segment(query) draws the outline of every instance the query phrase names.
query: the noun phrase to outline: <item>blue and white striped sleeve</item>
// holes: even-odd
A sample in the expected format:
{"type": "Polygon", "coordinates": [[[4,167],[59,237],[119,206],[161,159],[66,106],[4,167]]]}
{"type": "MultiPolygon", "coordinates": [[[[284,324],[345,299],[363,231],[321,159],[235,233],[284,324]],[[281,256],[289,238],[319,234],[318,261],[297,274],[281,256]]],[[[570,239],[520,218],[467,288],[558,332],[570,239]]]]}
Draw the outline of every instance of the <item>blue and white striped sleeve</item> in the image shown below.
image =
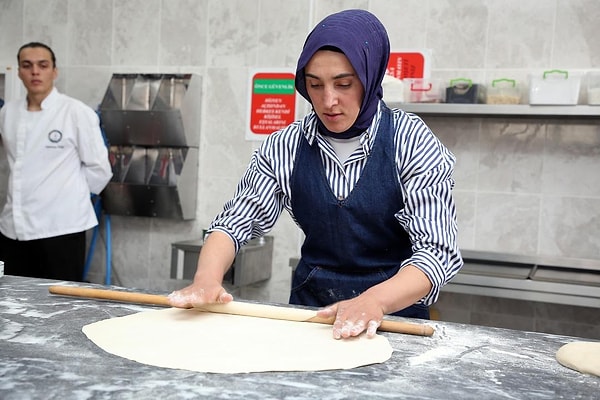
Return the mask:
{"type": "Polygon", "coordinates": [[[293,166],[293,156],[299,134],[298,124],[292,124],[286,128],[273,134],[253,153],[247,169],[241,178],[232,199],[225,203],[223,209],[213,220],[208,231],[218,230],[228,234],[234,243],[236,252],[251,239],[262,236],[269,232],[275,224],[284,208],[289,208],[289,179],[293,166]]]}
{"type": "Polygon", "coordinates": [[[432,291],[419,302],[430,306],[437,300],[441,287],[454,277],[463,264],[457,241],[456,207],[451,193],[454,186],[453,173],[456,158],[439,140],[421,119],[413,115],[399,111],[395,114],[396,133],[397,162],[405,201],[404,207],[396,216],[401,224],[408,233],[412,244],[413,255],[409,259],[404,261],[402,266],[413,265],[425,273],[433,284],[432,291]]]}

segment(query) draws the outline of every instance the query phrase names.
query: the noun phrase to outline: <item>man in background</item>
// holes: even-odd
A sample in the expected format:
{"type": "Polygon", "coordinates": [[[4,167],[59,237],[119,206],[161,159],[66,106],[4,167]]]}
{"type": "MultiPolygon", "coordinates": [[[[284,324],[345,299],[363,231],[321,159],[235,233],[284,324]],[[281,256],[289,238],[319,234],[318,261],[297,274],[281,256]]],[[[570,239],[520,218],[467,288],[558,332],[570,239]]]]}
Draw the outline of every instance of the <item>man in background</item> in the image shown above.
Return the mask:
{"type": "Polygon", "coordinates": [[[99,194],[110,180],[112,174],[107,151],[100,129],[98,116],[92,109],[80,101],[59,93],[53,84],[58,75],[55,55],[51,48],[42,43],[34,42],[23,45],[18,52],[18,75],[28,92],[25,98],[6,102],[0,110],[0,135],[9,165],[9,176],[6,203],[0,215],[0,260],[4,261],[5,274],[64,280],[81,281],[83,277],[86,245],[85,231],[98,224],[89,193],[99,194]]]}

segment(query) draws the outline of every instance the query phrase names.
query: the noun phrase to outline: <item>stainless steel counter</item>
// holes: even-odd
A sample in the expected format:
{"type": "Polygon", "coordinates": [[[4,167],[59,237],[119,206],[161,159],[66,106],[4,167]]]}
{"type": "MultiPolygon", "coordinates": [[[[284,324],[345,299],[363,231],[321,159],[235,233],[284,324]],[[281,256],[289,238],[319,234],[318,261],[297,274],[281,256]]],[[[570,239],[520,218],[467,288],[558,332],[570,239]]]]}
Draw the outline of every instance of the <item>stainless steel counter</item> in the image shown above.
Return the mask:
{"type": "Polygon", "coordinates": [[[599,260],[516,255],[487,252],[463,250],[462,254],[465,263],[457,275],[443,290],[451,292],[534,301],[563,304],[586,307],[600,308],[600,264],[599,260]]]}
{"type": "Polygon", "coordinates": [[[385,333],[394,350],[392,358],[385,363],[340,371],[233,374],[209,374],[147,366],[106,353],[86,338],[80,329],[85,325],[102,319],[135,313],[152,307],[56,296],[48,293],[48,286],[64,282],[6,276],[0,278],[0,398],[5,400],[16,399],[172,399],[188,398],[233,399],[388,399],[392,398],[429,399],[600,399],[600,377],[581,374],[555,362],[554,353],[563,345],[578,338],[433,321],[429,322],[436,330],[433,338],[385,333]]]}

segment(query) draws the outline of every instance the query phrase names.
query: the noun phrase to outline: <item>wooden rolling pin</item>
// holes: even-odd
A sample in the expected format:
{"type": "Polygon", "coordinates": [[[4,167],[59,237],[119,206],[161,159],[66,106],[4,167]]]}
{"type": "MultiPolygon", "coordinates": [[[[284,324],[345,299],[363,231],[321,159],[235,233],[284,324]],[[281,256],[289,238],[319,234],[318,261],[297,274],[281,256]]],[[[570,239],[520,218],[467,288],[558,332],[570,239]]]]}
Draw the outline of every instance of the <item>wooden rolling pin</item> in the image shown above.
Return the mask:
{"type": "MultiPolygon", "coordinates": [[[[333,324],[334,318],[323,318],[315,316],[315,311],[297,308],[234,301],[224,304],[208,304],[194,308],[203,311],[274,319],[303,322],[310,322],[328,324],[333,324]]],[[[49,292],[53,294],[80,297],[118,301],[123,302],[164,306],[171,307],[167,296],[130,292],[70,286],[49,286],[49,292]]],[[[378,330],[389,332],[409,334],[423,336],[432,336],[435,330],[428,325],[388,320],[384,319],[378,330]]]]}

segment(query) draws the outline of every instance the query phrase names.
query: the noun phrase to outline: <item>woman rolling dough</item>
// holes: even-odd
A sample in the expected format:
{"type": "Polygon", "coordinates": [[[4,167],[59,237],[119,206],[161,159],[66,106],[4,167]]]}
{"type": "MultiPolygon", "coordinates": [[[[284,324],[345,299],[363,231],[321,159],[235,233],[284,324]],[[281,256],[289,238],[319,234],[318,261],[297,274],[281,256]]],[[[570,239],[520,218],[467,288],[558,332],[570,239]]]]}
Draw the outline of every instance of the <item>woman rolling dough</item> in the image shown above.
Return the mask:
{"type": "Polygon", "coordinates": [[[300,261],[293,275],[290,303],[321,307],[318,316],[335,318],[333,338],[355,337],[365,331],[370,336],[374,335],[385,314],[428,319],[428,307],[437,299],[440,289],[461,269],[462,260],[457,244],[456,210],[452,195],[455,157],[417,116],[387,107],[383,100],[382,81],[386,71],[390,50],[389,39],[383,24],[372,14],[363,10],[346,10],[327,17],[316,26],[307,38],[297,64],[295,87],[312,106],[312,111],[302,119],[270,135],[254,153],[233,197],[211,223],[208,236],[201,250],[193,283],[169,296],[172,306],[181,307],[231,301],[233,297],[222,287],[222,279],[243,244],[270,231],[285,208],[305,234],[300,261]]]}

